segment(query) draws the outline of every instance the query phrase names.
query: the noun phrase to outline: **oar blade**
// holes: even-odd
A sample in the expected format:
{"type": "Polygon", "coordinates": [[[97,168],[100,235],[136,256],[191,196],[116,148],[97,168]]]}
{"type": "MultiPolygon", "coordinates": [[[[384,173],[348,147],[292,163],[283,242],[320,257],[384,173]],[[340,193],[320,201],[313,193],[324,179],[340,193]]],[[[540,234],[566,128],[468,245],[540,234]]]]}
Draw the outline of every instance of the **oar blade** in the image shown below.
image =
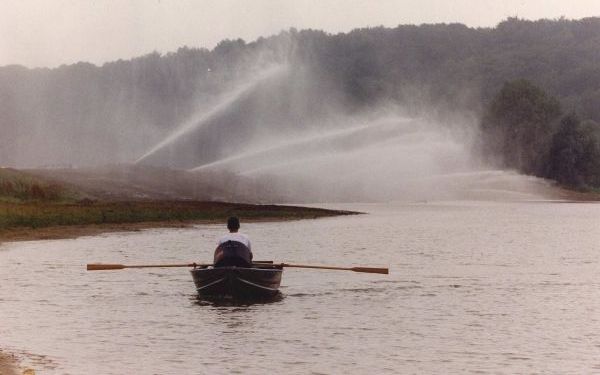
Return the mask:
{"type": "Polygon", "coordinates": [[[357,272],[372,273],[385,274],[389,274],[389,270],[388,268],[384,268],[364,267],[354,267],[353,266],[352,271],[357,272]]]}
{"type": "Polygon", "coordinates": [[[88,271],[109,270],[118,270],[123,269],[126,267],[124,265],[120,264],[87,264],[87,269],[88,271]]]}

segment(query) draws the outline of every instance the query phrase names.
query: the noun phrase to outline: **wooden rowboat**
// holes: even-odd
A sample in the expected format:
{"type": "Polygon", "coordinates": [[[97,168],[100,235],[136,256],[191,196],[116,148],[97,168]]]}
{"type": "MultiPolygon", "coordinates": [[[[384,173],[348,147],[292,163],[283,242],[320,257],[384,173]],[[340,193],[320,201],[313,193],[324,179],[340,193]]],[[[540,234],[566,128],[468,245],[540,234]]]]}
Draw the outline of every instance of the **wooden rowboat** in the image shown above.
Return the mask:
{"type": "Polygon", "coordinates": [[[340,270],[371,273],[388,274],[389,270],[385,268],[361,267],[343,267],[291,264],[285,263],[274,264],[270,261],[252,261],[252,253],[244,244],[234,241],[228,241],[219,245],[215,251],[213,264],[198,264],[194,263],[178,264],[133,265],[113,264],[87,264],[87,271],[110,270],[116,270],[128,268],[175,267],[193,267],[191,272],[199,297],[232,297],[236,299],[255,299],[270,298],[279,295],[279,290],[283,269],[287,267],[317,269],[340,270]]]}
{"type": "Polygon", "coordinates": [[[219,245],[215,251],[213,267],[194,267],[191,272],[199,297],[231,297],[239,299],[269,298],[278,294],[282,273],[282,266],[276,266],[269,262],[253,262],[251,250],[244,244],[236,241],[228,241],[219,245]]]}
{"type": "Polygon", "coordinates": [[[190,271],[192,275],[199,297],[229,297],[241,299],[269,298],[278,295],[283,270],[281,266],[275,265],[255,263],[252,267],[238,267],[234,266],[218,267],[207,267],[195,268],[190,271]]]}

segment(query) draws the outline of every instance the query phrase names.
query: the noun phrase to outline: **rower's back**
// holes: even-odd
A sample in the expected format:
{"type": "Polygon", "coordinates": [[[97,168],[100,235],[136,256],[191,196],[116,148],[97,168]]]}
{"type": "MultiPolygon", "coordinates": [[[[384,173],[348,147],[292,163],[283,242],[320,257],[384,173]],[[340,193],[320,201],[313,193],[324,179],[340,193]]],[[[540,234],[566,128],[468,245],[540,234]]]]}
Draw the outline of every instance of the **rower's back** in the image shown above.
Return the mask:
{"type": "Polygon", "coordinates": [[[219,239],[217,247],[214,254],[214,267],[221,267],[234,266],[241,267],[252,267],[252,256],[253,258],[249,237],[238,232],[240,225],[239,219],[236,217],[230,217],[227,221],[227,227],[230,233],[223,236],[219,239]]]}
{"type": "Polygon", "coordinates": [[[233,266],[240,267],[252,267],[252,254],[249,248],[241,242],[229,240],[219,245],[216,249],[214,255],[214,267],[229,267],[233,266]]]}

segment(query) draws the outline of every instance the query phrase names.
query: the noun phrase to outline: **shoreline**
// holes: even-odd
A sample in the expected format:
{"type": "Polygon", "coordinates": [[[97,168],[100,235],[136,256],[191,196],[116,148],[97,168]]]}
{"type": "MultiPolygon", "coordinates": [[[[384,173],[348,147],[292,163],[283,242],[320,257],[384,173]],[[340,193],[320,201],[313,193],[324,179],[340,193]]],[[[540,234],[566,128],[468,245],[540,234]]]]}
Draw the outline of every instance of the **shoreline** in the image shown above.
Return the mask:
{"type": "Polygon", "coordinates": [[[18,365],[17,367],[18,362],[15,356],[7,353],[0,349],[0,374],[5,375],[19,375],[18,369],[18,365]]]}
{"type": "MultiPolygon", "coordinates": [[[[72,239],[80,237],[100,235],[106,233],[131,232],[137,232],[148,229],[171,228],[190,228],[196,225],[223,224],[228,214],[238,214],[229,209],[236,208],[242,208],[246,211],[239,216],[242,221],[247,223],[264,222],[277,222],[363,214],[363,212],[349,211],[310,207],[278,205],[261,205],[215,202],[177,202],[178,204],[191,205],[199,204],[205,207],[199,209],[210,217],[201,218],[154,220],[127,222],[109,222],[99,223],[91,222],[76,224],[51,225],[38,227],[24,226],[0,227],[0,246],[5,243],[26,241],[72,239]]],[[[600,193],[585,193],[570,191],[564,192],[551,201],[557,203],[600,203],[600,193]]],[[[163,201],[145,202],[160,205],[170,202],[163,201]]],[[[115,202],[106,202],[111,205],[115,202]]]]}
{"type": "MultiPolygon", "coordinates": [[[[106,233],[131,232],[137,232],[148,229],[173,228],[190,228],[197,225],[224,224],[223,218],[215,218],[213,219],[207,219],[183,221],[149,221],[126,223],[80,224],[74,225],[60,225],[37,228],[25,227],[16,227],[4,229],[0,229],[0,245],[6,243],[26,241],[48,240],[71,239],[80,237],[100,235],[106,233]]],[[[247,223],[266,222],[279,222],[297,220],[313,219],[338,216],[363,214],[359,212],[324,210],[328,214],[319,216],[310,215],[274,217],[270,216],[246,218],[242,218],[243,222],[247,223]]]]}
{"type": "Polygon", "coordinates": [[[205,221],[183,222],[172,222],[168,221],[160,222],[150,222],[103,224],[86,224],[76,225],[52,226],[41,228],[35,228],[22,227],[0,230],[0,245],[5,243],[27,241],[47,240],[70,239],[87,236],[99,235],[105,233],[130,232],[137,232],[145,229],[162,228],[188,228],[200,224],[216,224],[221,222],[207,220],[205,221]]]}

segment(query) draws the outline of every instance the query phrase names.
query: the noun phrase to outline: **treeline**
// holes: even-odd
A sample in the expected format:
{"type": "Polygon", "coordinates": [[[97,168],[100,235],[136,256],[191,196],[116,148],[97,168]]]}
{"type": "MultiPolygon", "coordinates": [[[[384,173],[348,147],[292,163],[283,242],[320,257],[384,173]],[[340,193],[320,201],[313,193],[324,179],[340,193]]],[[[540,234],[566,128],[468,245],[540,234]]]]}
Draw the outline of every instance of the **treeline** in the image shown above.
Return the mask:
{"type": "Polygon", "coordinates": [[[600,67],[600,18],[589,18],[578,20],[550,20],[528,21],[511,18],[492,28],[469,28],[461,24],[403,25],[393,28],[384,27],[355,30],[346,34],[329,35],[313,31],[302,31],[297,34],[299,57],[310,62],[334,79],[354,103],[371,103],[382,98],[418,103],[423,98],[439,103],[471,108],[488,103],[501,88],[504,82],[519,79],[528,79],[561,101],[565,107],[577,111],[583,117],[600,121],[600,67]]]}
{"type": "Polygon", "coordinates": [[[490,104],[482,121],[483,151],[488,157],[496,158],[503,166],[513,168],[532,175],[553,179],[566,186],[581,189],[600,187],[600,125],[592,120],[582,121],[574,111],[564,113],[558,100],[526,80],[515,80],[505,84],[490,104]]]}
{"type": "Polygon", "coordinates": [[[196,110],[208,104],[228,89],[241,76],[247,75],[260,59],[272,63],[280,60],[284,54],[277,52],[282,41],[277,38],[272,38],[259,44],[248,45],[242,41],[224,41],[212,50],[183,47],[172,53],[161,55],[156,52],[129,60],[120,60],[99,66],[83,62],[51,69],[43,68],[30,69],[14,65],[0,68],[0,165],[29,166],[62,166],[70,164],[87,164],[131,161],[143,150],[187,119],[196,110]]]}
{"type": "MultiPolygon", "coordinates": [[[[31,166],[72,161],[81,163],[116,162],[130,161],[182,123],[198,108],[209,104],[243,77],[274,63],[287,63],[297,70],[308,70],[323,89],[342,95],[345,111],[360,111],[382,101],[401,104],[416,113],[439,106],[456,110],[486,111],[506,83],[524,78],[547,93],[545,127],[535,131],[534,143],[542,142],[540,149],[556,146],[548,137],[560,133],[559,118],[573,111],[582,119],[600,122],[600,18],[527,21],[511,17],[494,28],[469,28],[461,24],[403,25],[393,28],[367,28],[334,35],[314,30],[291,30],[249,43],[242,40],[225,40],[212,50],[185,47],[163,55],[155,53],[129,60],[121,60],[98,66],[82,63],[50,69],[31,69],[15,66],[0,67],[0,164],[31,166]],[[562,109],[557,115],[552,100],[548,97],[554,97],[562,109]]],[[[506,142],[499,154],[507,157],[506,164],[537,175],[553,176],[546,167],[550,156],[530,155],[534,149],[522,148],[517,152],[508,152],[524,145],[506,142]]],[[[532,134],[512,135],[528,146],[532,134]]],[[[596,182],[585,180],[584,185],[597,186],[596,182]]]]}

